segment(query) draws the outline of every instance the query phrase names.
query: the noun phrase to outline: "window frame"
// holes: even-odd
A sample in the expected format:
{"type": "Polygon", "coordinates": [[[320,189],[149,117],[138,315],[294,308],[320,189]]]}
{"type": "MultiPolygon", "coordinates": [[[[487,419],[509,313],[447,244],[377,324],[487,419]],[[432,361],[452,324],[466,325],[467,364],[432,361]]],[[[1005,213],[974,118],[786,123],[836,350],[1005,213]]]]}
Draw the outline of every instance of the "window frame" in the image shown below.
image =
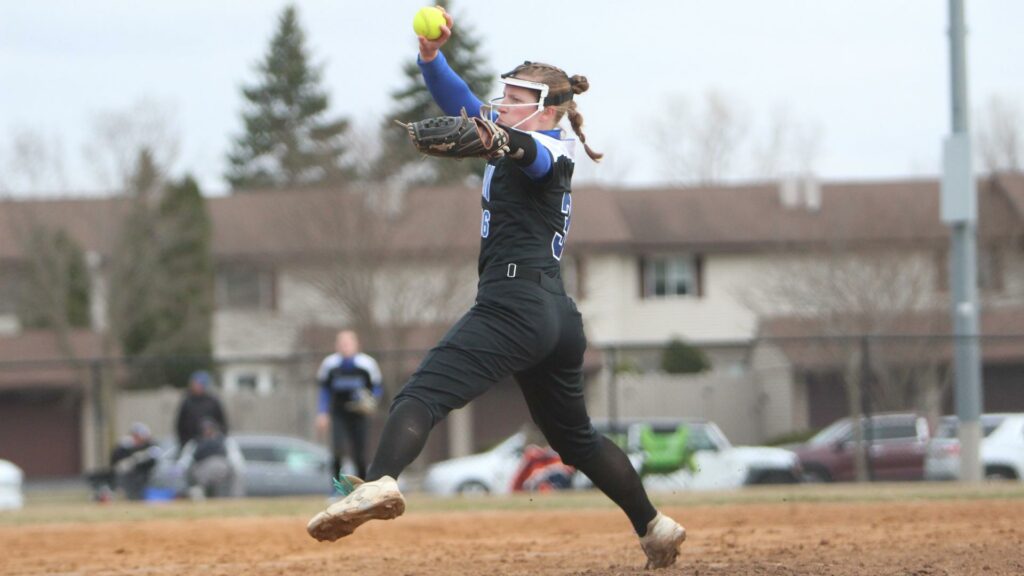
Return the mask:
{"type": "MultiPolygon", "coordinates": [[[[215,290],[216,308],[220,310],[243,311],[269,311],[276,310],[277,303],[276,286],[276,271],[269,266],[251,262],[234,262],[218,266],[215,275],[215,290]],[[231,284],[240,280],[255,283],[255,301],[244,300],[239,296],[239,286],[231,284]]],[[[252,287],[245,288],[253,291],[252,287]]]]}
{"type": "Polygon", "coordinates": [[[664,253],[642,255],[639,260],[639,281],[640,299],[645,300],[661,300],[683,298],[703,298],[703,255],[687,253],[664,253]],[[686,291],[681,293],[673,291],[684,285],[686,291]],[[659,285],[663,282],[661,289],[664,293],[659,294],[659,285]],[[665,278],[658,278],[659,274],[665,278]]]}

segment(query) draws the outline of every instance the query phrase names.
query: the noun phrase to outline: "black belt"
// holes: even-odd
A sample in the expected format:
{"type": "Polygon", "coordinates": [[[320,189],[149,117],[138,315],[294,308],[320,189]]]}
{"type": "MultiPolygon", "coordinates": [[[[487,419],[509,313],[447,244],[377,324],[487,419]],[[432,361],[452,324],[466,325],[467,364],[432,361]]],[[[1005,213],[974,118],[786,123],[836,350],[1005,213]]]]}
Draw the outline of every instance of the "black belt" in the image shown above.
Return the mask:
{"type": "Polygon", "coordinates": [[[553,277],[537,269],[529,268],[520,266],[514,263],[509,263],[506,267],[496,266],[489,267],[481,273],[479,284],[483,284],[505,279],[523,279],[540,284],[544,288],[549,291],[557,293],[564,293],[560,278],[553,277]]]}

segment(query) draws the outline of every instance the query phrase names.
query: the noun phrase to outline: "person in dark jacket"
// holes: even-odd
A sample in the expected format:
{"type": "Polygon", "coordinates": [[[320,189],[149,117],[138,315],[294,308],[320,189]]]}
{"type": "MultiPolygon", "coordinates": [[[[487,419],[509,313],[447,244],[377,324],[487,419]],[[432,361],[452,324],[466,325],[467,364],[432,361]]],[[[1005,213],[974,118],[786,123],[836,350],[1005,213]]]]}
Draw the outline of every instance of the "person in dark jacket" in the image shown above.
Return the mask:
{"type": "Polygon", "coordinates": [[[122,439],[112,453],[111,458],[111,479],[114,487],[122,489],[129,500],[140,500],[144,499],[146,489],[160,453],[159,447],[153,442],[152,435],[148,427],[140,422],[132,423],[129,435],[122,439]]]}
{"type": "Polygon", "coordinates": [[[209,419],[216,423],[222,433],[227,434],[228,430],[228,424],[221,403],[210,391],[213,380],[211,375],[205,371],[196,371],[190,377],[189,386],[185,396],[179,407],[176,422],[176,428],[179,447],[183,447],[191,440],[198,440],[202,435],[202,424],[204,420],[209,419]]]}

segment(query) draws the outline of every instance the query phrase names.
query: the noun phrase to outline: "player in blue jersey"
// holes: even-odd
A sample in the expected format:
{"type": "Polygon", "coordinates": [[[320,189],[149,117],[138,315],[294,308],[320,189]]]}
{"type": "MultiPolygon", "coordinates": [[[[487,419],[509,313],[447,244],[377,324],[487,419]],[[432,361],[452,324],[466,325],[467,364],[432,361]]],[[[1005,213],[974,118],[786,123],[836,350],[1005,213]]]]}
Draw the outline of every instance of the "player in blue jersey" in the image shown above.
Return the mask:
{"type": "Polygon", "coordinates": [[[571,76],[551,65],[527,62],[501,76],[504,95],[485,105],[449,67],[440,49],[451,36],[452,18],[446,14],[447,24],[437,40],[419,39],[419,65],[430,93],[447,115],[482,114],[508,133],[508,151],[489,159],[483,178],[478,291],[475,304],[427,355],[392,404],[379,446],[365,481],[352,478],[353,492],[312,519],[306,529],[315,539],[332,541],[347,535],[367,520],[395,518],[404,512],[405,502],[394,479],[421,453],[431,429],[452,410],[460,408],[503,379],[512,375],[520,387],[533,419],[563,461],[583,472],[626,513],[648,558],[648,568],[673,565],[686,532],[678,523],[654,509],[630,460],[617,445],[595,431],[587,413],[583,393],[582,362],[586,345],[581,316],[562,284],[559,266],[571,228],[573,197],[571,187],[576,141],[558,126],[564,116],[590,159],[602,157],[587,145],[574,97],[590,88],[585,76],[571,76]]]}
{"type": "Polygon", "coordinates": [[[367,473],[366,445],[369,428],[369,419],[376,409],[377,401],[382,395],[381,373],[377,363],[372,357],[360,351],[358,337],[353,330],[342,330],[336,335],[335,352],[324,359],[318,371],[317,379],[320,389],[318,408],[317,429],[322,435],[330,430],[333,459],[332,474],[340,474],[343,458],[346,452],[346,443],[359,477],[365,477],[367,473]]]}

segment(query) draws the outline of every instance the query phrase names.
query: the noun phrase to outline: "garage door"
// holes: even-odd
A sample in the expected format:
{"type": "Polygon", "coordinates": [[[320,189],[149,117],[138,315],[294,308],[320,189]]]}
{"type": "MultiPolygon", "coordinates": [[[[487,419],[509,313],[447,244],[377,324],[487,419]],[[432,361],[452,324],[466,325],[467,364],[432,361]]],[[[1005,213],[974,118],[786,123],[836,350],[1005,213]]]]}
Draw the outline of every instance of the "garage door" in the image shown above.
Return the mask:
{"type": "Polygon", "coordinates": [[[7,392],[0,393],[0,458],[12,461],[23,469],[27,478],[78,476],[81,472],[81,454],[80,421],[81,397],[78,393],[62,390],[57,391],[7,392]]]}

